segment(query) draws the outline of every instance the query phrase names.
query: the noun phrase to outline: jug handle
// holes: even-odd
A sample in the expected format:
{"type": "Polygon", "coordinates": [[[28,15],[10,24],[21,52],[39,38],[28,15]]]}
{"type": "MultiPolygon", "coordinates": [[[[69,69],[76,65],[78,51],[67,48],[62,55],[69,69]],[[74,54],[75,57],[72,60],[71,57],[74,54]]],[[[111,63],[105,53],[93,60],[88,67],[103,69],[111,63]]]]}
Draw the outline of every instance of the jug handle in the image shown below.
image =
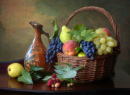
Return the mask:
{"type": "Polygon", "coordinates": [[[50,38],[49,33],[45,32],[46,31],[41,30],[42,34],[45,34],[43,35],[47,36],[49,44],[51,41],[49,38],[50,38]]]}

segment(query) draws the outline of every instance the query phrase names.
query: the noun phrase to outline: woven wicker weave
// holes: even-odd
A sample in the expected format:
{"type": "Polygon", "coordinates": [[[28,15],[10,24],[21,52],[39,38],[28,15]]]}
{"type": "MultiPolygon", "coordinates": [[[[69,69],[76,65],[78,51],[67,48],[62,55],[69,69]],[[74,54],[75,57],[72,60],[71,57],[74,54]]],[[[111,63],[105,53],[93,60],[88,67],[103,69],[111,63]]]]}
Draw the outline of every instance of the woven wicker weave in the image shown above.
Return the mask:
{"type": "Polygon", "coordinates": [[[88,6],[90,7],[84,7],[79,9],[72,13],[68,19],[67,20],[65,24],[67,26],[71,19],[77,14],[83,11],[90,10],[95,10],[102,13],[103,14],[108,18],[112,25],[115,33],[115,38],[117,41],[117,47],[113,49],[113,53],[111,54],[99,56],[95,56],[95,60],[93,61],[90,60],[92,59],[85,57],[69,56],[59,52],[58,54],[57,52],[57,59],[58,63],[68,63],[72,65],[72,67],[75,67],[85,65],[85,66],[82,70],[78,71],[77,75],[74,79],[79,82],[86,82],[84,83],[100,80],[104,78],[106,78],[112,75],[114,72],[115,65],[119,54],[120,54],[120,47],[119,38],[119,34],[117,26],[112,17],[109,13],[102,8],[93,6],[88,6]]]}

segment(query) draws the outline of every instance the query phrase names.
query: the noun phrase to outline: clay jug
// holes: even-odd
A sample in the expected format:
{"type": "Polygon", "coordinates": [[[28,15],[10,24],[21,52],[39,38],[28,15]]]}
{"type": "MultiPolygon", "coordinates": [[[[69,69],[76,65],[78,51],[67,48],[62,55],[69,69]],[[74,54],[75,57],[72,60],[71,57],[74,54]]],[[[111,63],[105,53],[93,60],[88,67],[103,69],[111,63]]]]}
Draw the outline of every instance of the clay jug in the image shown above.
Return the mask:
{"type": "Polygon", "coordinates": [[[26,54],[24,61],[24,65],[25,69],[29,71],[30,70],[30,66],[33,65],[39,66],[44,68],[44,70],[49,70],[50,66],[47,62],[46,64],[46,48],[43,43],[41,39],[41,34],[43,34],[47,36],[50,43],[49,36],[49,34],[43,31],[42,28],[43,26],[40,24],[36,22],[32,21],[30,23],[32,26],[34,30],[35,34],[34,39],[31,45],[26,54]]]}

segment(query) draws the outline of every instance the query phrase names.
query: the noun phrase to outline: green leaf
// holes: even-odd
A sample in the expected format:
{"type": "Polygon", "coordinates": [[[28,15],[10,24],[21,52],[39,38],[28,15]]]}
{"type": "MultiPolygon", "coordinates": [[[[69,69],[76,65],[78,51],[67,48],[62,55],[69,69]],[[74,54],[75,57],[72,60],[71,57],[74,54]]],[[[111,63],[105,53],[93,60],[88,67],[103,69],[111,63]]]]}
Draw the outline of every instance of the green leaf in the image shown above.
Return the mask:
{"type": "Polygon", "coordinates": [[[34,81],[38,80],[42,78],[43,77],[38,74],[34,72],[32,73],[31,74],[32,78],[34,81]]]}
{"type": "Polygon", "coordinates": [[[70,68],[70,71],[72,69],[72,65],[67,63],[61,63],[64,64],[70,68]]]}
{"type": "Polygon", "coordinates": [[[52,21],[52,25],[54,29],[54,31],[59,31],[59,28],[57,24],[56,25],[56,20],[54,18],[52,21]]]}
{"type": "Polygon", "coordinates": [[[37,71],[44,70],[44,68],[37,66],[31,65],[30,68],[31,71],[37,71]]]}
{"type": "Polygon", "coordinates": [[[77,72],[74,70],[70,70],[61,76],[63,77],[61,78],[72,78],[76,76],[77,72]]]}
{"type": "Polygon", "coordinates": [[[48,71],[43,71],[40,73],[39,74],[43,76],[48,76],[54,74],[52,72],[48,71]]]}
{"type": "Polygon", "coordinates": [[[84,30],[81,34],[82,37],[83,35],[83,40],[87,41],[91,41],[92,39],[93,38],[97,36],[97,32],[96,34],[93,29],[89,29],[91,30],[84,30]]]}
{"type": "Polygon", "coordinates": [[[82,25],[84,24],[78,24],[80,25],[76,25],[73,29],[74,30],[81,32],[80,33],[85,30],[86,30],[86,26],[82,25]]]}
{"type": "Polygon", "coordinates": [[[53,66],[58,70],[61,70],[67,68],[63,66],[58,66],[60,65],[56,66],[58,65],[53,66]]]}
{"type": "Polygon", "coordinates": [[[75,48],[76,52],[77,53],[83,49],[81,47],[77,47],[75,48]]]}
{"type": "Polygon", "coordinates": [[[18,81],[20,82],[24,82],[26,84],[33,84],[32,78],[31,77],[29,73],[30,72],[28,72],[24,70],[21,71],[22,76],[18,77],[18,81]]]}
{"type": "Polygon", "coordinates": [[[56,73],[61,75],[65,73],[63,70],[56,70],[55,68],[55,71],[56,73]]]}
{"type": "Polygon", "coordinates": [[[52,76],[47,76],[43,78],[42,81],[47,82],[51,77],[52,76]]]}
{"type": "Polygon", "coordinates": [[[81,24],[77,25],[73,28],[73,30],[67,33],[71,34],[72,38],[74,41],[78,41],[79,42],[83,39],[81,35],[82,31],[86,30],[86,26],[85,26],[81,24]]]}
{"type": "Polygon", "coordinates": [[[86,66],[84,65],[82,66],[73,68],[73,70],[77,71],[83,68],[84,67],[86,66]]]}
{"type": "Polygon", "coordinates": [[[56,25],[56,20],[52,20],[52,25],[54,29],[54,33],[52,37],[48,38],[51,39],[56,38],[58,36],[59,28],[57,24],[56,25]]]}
{"type": "Polygon", "coordinates": [[[72,69],[72,65],[68,64],[69,63],[65,63],[59,64],[61,63],[54,63],[57,65],[53,66],[58,70],[60,70],[67,71],[72,69]],[[64,66],[61,65],[66,65],[66,67],[64,66]]]}

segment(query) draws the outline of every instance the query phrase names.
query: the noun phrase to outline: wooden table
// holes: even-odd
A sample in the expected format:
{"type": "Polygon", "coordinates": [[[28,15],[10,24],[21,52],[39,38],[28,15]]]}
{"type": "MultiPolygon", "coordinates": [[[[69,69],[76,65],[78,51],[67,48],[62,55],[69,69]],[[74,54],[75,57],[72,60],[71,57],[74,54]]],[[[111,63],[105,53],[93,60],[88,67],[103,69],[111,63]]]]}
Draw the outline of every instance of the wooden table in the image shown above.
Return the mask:
{"type": "MultiPolygon", "coordinates": [[[[49,87],[43,82],[39,82],[35,83],[32,85],[28,85],[21,83],[20,84],[17,80],[17,78],[10,78],[7,73],[7,67],[11,62],[1,62],[0,65],[0,95],[30,95],[37,94],[37,95],[41,94],[43,95],[47,94],[51,95],[55,94],[56,95],[87,95],[85,94],[90,95],[88,94],[93,95],[114,95],[130,95],[130,77],[127,73],[122,70],[118,69],[115,69],[115,75],[114,75],[111,77],[100,81],[88,83],[79,84],[75,84],[75,85],[71,87],[67,87],[66,84],[62,84],[59,88],[55,88],[49,87]]],[[[23,59],[21,60],[14,61],[17,62],[21,62],[19,63],[23,64],[23,59]]]]}

